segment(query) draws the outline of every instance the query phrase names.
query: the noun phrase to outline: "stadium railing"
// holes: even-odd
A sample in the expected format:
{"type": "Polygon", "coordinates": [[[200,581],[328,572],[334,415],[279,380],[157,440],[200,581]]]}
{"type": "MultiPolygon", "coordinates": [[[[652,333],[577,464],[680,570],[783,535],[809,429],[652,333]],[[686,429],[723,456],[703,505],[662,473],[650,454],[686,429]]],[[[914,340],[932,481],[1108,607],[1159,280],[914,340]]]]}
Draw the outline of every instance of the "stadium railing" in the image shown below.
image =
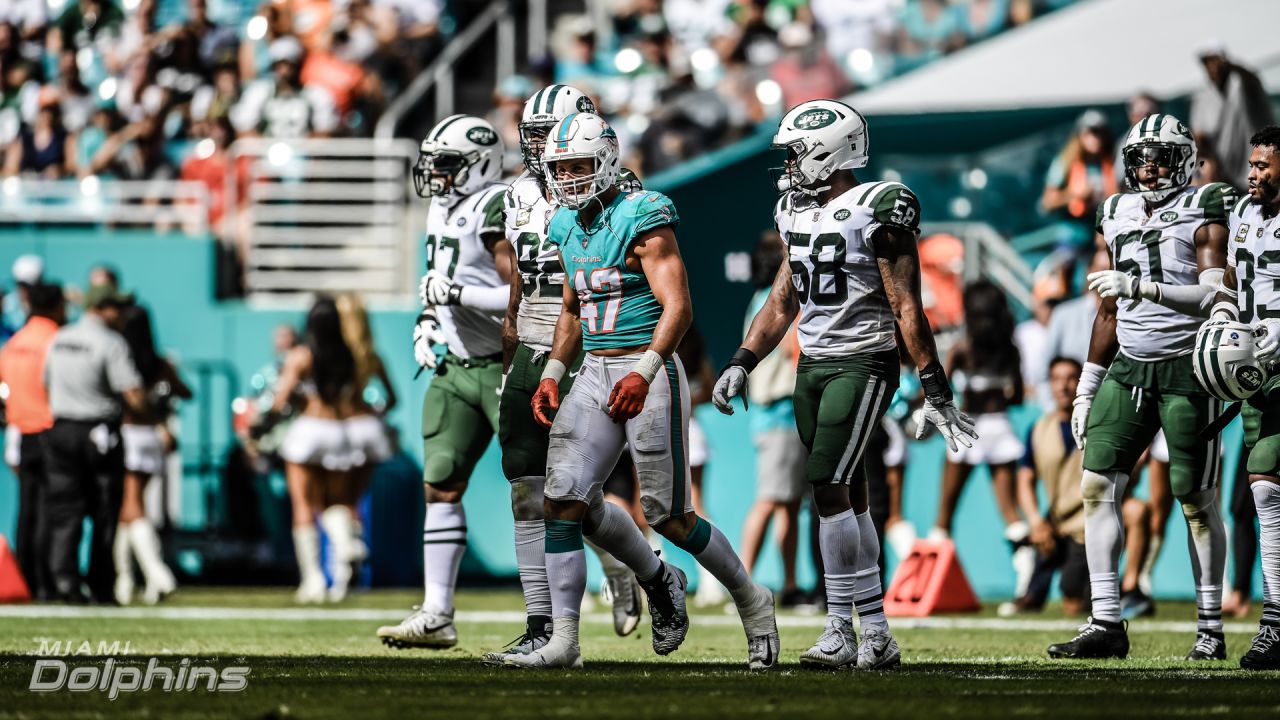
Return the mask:
{"type": "Polygon", "coordinates": [[[245,292],[251,300],[290,299],[321,292],[359,291],[367,298],[396,299],[412,295],[416,284],[416,248],[421,233],[423,204],[417,202],[409,182],[409,170],[417,155],[416,144],[406,140],[329,139],[287,140],[249,138],[236,141],[229,149],[234,167],[245,166],[242,193],[235,190],[236,177],[228,176],[228,209],[235,222],[243,255],[245,292]]]}
{"type": "Polygon", "coordinates": [[[96,175],[74,180],[35,180],[11,176],[0,180],[0,225],[86,225],[175,227],[191,234],[207,232],[208,209],[208,189],[199,182],[173,182],[100,180],[96,175]]]}

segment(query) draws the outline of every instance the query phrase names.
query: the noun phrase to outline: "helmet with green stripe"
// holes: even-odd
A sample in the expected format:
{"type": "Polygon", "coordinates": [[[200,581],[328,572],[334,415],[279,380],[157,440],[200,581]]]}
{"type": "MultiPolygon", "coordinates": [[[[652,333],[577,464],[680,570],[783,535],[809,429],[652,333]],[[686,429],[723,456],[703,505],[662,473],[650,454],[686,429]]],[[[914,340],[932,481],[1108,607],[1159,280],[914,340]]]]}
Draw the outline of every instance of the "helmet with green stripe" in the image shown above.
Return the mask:
{"type": "Polygon", "coordinates": [[[616,133],[600,116],[589,113],[572,113],[554,125],[546,140],[542,163],[546,184],[559,205],[574,210],[582,208],[591,200],[615,185],[620,171],[619,145],[616,133]],[[575,170],[573,166],[581,166],[581,170],[575,170]]]}
{"type": "Polygon", "coordinates": [[[455,202],[476,192],[500,177],[502,172],[503,142],[493,126],[482,118],[460,114],[447,117],[430,130],[421,143],[418,160],[413,169],[415,189],[420,197],[436,197],[448,202],[455,202]]]}
{"type": "Polygon", "coordinates": [[[542,178],[542,156],[547,134],[556,123],[572,113],[596,113],[596,107],[592,100],[580,90],[569,85],[557,84],[541,89],[526,101],[519,126],[520,146],[523,161],[527,169],[537,177],[542,178]]]}
{"type": "Polygon", "coordinates": [[[1161,113],[1147,116],[1132,127],[1126,135],[1122,152],[1126,178],[1129,188],[1151,202],[1160,202],[1189,185],[1199,164],[1196,144],[1188,128],[1175,116],[1161,113]]]}
{"type": "Polygon", "coordinates": [[[1193,358],[1193,371],[1201,386],[1214,397],[1229,402],[1237,402],[1250,398],[1264,385],[1268,378],[1267,369],[1255,357],[1255,332],[1248,324],[1232,321],[1211,321],[1202,325],[1197,335],[1195,352],[1193,358]]]}
{"type": "Polygon", "coordinates": [[[869,140],[867,124],[859,112],[843,102],[824,99],[805,102],[791,109],[782,119],[771,146],[786,153],[781,173],[776,182],[779,192],[798,191],[815,195],[826,189],[825,181],[838,170],[863,168],[869,161],[869,140]]]}

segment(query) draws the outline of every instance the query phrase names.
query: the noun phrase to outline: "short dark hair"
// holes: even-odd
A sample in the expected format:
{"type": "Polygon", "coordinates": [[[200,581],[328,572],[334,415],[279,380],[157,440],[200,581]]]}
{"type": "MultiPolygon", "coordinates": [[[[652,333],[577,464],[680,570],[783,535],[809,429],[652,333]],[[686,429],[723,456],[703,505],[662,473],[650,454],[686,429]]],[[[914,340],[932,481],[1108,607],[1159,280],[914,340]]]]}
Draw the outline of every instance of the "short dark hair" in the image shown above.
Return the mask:
{"type": "Polygon", "coordinates": [[[1255,147],[1260,146],[1269,146],[1280,151],[1280,126],[1271,125],[1258,130],[1250,139],[1250,144],[1255,147]]]}
{"type": "Polygon", "coordinates": [[[28,292],[28,299],[31,315],[36,316],[51,318],[65,307],[65,299],[62,288],[59,284],[50,282],[42,282],[31,286],[28,292]]]}
{"type": "Polygon", "coordinates": [[[1077,374],[1081,373],[1083,369],[1082,363],[1074,358],[1060,355],[1052,358],[1047,366],[1051,371],[1057,364],[1066,363],[1074,366],[1077,374]]]}

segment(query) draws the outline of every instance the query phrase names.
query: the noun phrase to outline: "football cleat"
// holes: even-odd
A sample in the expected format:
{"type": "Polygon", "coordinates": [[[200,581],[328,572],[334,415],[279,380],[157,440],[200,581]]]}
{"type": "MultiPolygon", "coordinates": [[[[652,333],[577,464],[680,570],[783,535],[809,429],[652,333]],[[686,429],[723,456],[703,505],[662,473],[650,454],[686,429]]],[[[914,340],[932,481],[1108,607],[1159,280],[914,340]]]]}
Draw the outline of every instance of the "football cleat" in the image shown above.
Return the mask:
{"type": "Polygon", "coordinates": [[[857,639],[850,620],[841,617],[831,616],[828,620],[824,631],[813,646],[800,656],[800,667],[807,669],[839,669],[854,665],[858,659],[858,650],[857,639]]]}
{"type": "Polygon", "coordinates": [[[513,655],[528,655],[544,647],[550,641],[552,624],[547,622],[540,632],[529,629],[521,636],[510,643],[502,650],[490,652],[482,656],[482,663],[487,666],[502,666],[506,658],[513,655]]]}
{"type": "Polygon", "coordinates": [[[1112,623],[1089,618],[1088,622],[1079,628],[1079,634],[1070,641],[1051,645],[1047,650],[1049,657],[1057,659],[1090,659],[1125,658],[1129,650],[1129,644],[1126,625],[1123,621],[1112,623]]]}
{"type": "Polygon", "coordinates": [[[689,620],[686,608],[686,597],[687,577],[681,569],[662,561],[662,569],[656,577],[649,581],[639,583],[647,595],[652,626],[652,645],[656,654],[666,656],[679,648],[688,632],[689,620]]]}
{"type": "Polygon", "coordinates": [[[416,606],[415,611],[397,625],[378,627],[377,635],[385,645],[396,649],[415,648],[424,648],[445,649],[457,645],[457,634],[454,626],[452,613],[446,614],[436,614],[416,606]]]}
{"type": "Polygon", "coordinates": [[[624,637],[635,631],[639,624],[641,613],[641,605],[640,588],[632,572],[624,568],[606,576],[606,586],[612,607],[614,629],[616,634],[624,637]]]}
{"type": "Polygon", "coordinates": [[[1240,660],[1240,668],[1254,670],[1273,670],[1280,669],[1280,628],[1270,625],[1262,625],[1253,640],[1251,648],[1240,660]]]}
{"type": "Polygon", "coordinates": [[[583,662],[580,650],[577,646],[564,643],[549,642],[541,648],[528,654],[520,655],[509,655],[504,658],[503,666],[522,669],[579,669],[583,667],[583,662]]]}
{"type": "Polygon", "coordinates": [[[302,604],[313,604],[325,602],[327,595],[327,589],[323,576],[317,575],[311,575],[304,578],[302,582],[295,592],[295,602],[302,604]]]}
{"type": "Polygon", "coordinates": [[[858,646],[857,661],[857,670],[888,670],[901,664],[901,656],[898,644],[887,626],[881,627],[873,626],[864,630],[862,640],[858,646]]]}
{"type": "Polygon", "coordinates": [[[755,583],[756,596],[746,608],[738,609],[748,641],[748,666],[750,670],[766,670],[772,668],[777,661],[780,648],[773,594],[768,588],[755,583]]]}
{"type": "Polygon", "coordinates": [[[1225,638],[1222,632],[1199,630],[1197,634],[1196,641],[1192,649],[1184,659],[1191,660],[1225,660],[1227,656],[1225,638]]]}

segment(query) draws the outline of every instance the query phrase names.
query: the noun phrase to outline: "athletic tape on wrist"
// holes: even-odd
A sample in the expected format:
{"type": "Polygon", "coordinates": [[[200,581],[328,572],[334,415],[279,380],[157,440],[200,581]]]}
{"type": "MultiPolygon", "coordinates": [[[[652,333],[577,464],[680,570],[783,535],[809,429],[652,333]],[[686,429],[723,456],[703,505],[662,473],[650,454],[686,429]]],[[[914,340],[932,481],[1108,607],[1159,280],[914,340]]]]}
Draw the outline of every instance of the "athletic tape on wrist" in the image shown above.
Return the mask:
{"type": "Polygon", "coordinates": [[[559,383],[567,370],[567,366],[562,361],[555,359],[549,359],[541,375],[541,380],[550,379],[559,383]]]}
{"type": "Polygon", "coordinates": [[[1238,320],[1238,306],[1234,303],[1224,301],[1216,302],[1211,310],[1210,317],[1211,319],[1223,316],[1233,321],[1238,320]]]}
{"type": "Polygon", "coordinates": [[[1096,363],[1086,362],[1083,366],[1077,390],[1077,397],[1095,395],[1108,369],[1096,363]]]}
{"type": "Polygon", "coordinates": [[[665,361],[663,357],[655,351],[649,349],[644,352],[633,368],[632,371],[638,374],[647,382],[651,383],[659,371],[663,368],[665,361]]]}

